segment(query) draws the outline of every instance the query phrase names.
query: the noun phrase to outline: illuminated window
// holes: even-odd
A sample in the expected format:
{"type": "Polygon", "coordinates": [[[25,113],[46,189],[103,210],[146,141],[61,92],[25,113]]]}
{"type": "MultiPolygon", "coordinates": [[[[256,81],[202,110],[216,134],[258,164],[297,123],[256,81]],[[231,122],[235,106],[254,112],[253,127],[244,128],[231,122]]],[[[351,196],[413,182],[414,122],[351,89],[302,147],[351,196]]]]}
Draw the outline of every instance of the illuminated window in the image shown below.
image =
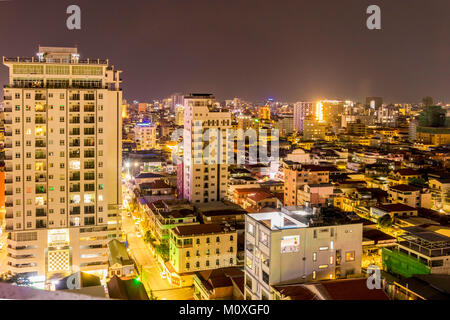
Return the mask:
{"type": "Polygon", "coordinates": [[[328,268],[328,265],[321,265],[320,264],[319,269],[324,269],[328,268]]]}
{"type": "Polygon", "coordinates": [[[330,260],[330,265],[334,264],[333,263],[333,257],[331,256],[329,260],[330,260]]]}
{"type": "Polygon", "coordinates": [[[346,261],[354,261],[355,259],[355,251],[348,251],[350,252],[346,252],[346,261]]]}
{"type": "Polygon", "coordinates": [[[252,258],[251,260],[248,256],[246,259],[246,264],[248,268],[252,269],[252,258]]]}
{"type": "Polygon", "coordinates": [[[316,278],[316,271],[313,271],[312,276],[314,281],[316,278]]]}
{"type": "Polygon", "coordinates": [[[92,194],[85,194],[84,197],[84,203],[89,203],[94,202],[94,195],[92,194]]]}
{"type": "Polygon", "coordinates": [[[75,170],[80,170],[80,161],[71,161],[70,164],[70,169],[75,170]]]}

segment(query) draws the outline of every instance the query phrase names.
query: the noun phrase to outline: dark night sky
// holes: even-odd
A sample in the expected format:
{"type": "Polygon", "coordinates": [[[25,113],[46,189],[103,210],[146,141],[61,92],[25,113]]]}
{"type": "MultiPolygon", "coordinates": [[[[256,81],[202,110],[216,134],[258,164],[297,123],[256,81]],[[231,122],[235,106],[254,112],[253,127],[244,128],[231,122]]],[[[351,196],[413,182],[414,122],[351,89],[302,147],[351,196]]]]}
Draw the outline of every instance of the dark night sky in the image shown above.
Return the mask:
{"type": "MultiPolygon", "coordinates": [[[[36,53],[38,45],[77,46],[84,57],[109,58],[111,63],[122,70],[124,97],[128,99],[148,100],[152,98],[164,98],[174,92],[212,92],[221,100],[236,97],[258,101],[270,96],[282,101],[325,98],[347,98],[361,101],[367,96],[383,96],[386,102],[418,102],[425,94],[449,103],[450,1],[446,0],[250,0],[13,0],[0,2],[0,56],[30,56],[36,53]],[[66,27],[66,7],[71,4],[79,4],[82,10],[82,31],[69,31],[66,27]],[[366,8],[372,4],[380,5],[382,13],[382,31],[369,31],[366,27],[366,8]]],[[[7,68],[0,66],[0,84],[7,82],[7,68]]]]}

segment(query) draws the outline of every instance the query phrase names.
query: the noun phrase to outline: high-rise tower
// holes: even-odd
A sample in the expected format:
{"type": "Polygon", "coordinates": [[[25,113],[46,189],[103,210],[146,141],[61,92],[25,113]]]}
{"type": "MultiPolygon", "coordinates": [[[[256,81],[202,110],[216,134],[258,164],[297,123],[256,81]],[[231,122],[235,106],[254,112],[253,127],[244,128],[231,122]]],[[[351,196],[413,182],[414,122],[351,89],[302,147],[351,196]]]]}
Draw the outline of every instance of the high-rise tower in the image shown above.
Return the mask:
{"type": "Polygon", "coordinates": [[[8,268],[14,274],[28,273],[47,276],[82,271],[106,272],[107,266],[107,242],[118,235],[120,230],[119,210],[121,202],[121,113],[122,95],[119,74],[106,60],[94,59],[81,59],[76,48],[40,47],[36,58],[3,58],[3,62],[9,69],[9,83],[4,89],[5,102],[6,222],[8,237],[8,268]]]}

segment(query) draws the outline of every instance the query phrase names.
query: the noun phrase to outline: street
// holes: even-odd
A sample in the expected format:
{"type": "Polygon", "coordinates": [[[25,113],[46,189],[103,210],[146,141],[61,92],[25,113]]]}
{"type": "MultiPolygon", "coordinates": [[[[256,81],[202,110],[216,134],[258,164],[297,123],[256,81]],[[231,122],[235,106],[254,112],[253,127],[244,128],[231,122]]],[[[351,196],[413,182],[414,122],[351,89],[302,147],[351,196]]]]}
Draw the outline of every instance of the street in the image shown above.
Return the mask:
{"type": "Polygon", "coordinates": [[[134,259],[139,268],[142,268],[142,272],[141,281],[145,284],[147,291],[152,290],[153,296],[157,297],[158,300],[188,300],[193,298],[193,288],[180,288],[172,285],[165,279],[161,279],[161,271],[157,260],[143,240],[143,237],[138,238],[136,235],[135,224],[132,217],[128,217],[124,213],[122,225],[123,230],[127,235],[129,252],[131,257],[134,259]]]}

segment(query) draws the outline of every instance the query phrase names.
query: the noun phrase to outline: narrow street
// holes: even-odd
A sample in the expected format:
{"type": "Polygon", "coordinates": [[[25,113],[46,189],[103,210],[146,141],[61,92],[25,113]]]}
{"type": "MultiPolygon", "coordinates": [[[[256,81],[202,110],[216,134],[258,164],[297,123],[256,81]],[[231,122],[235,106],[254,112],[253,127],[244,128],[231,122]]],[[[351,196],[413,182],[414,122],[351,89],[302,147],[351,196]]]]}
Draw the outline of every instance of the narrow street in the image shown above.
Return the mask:
{"type": "Polygon", "coordinates": [[[159,300],[188,300],[193,298],[193,288],[181,288],[171,285],[167,279],[161,279],[161,271],[156,258],[143,240],[143,237],[138,238],[136,235],[135,223],[132,217],[128,217],[124,213],[122,226],[123,230],[127,235],[129,252],[132,259],[133,258],[140,269],[142,268],[142,275],[141,280],[148,290],[152,290],[154,296],[159,300]]]}

